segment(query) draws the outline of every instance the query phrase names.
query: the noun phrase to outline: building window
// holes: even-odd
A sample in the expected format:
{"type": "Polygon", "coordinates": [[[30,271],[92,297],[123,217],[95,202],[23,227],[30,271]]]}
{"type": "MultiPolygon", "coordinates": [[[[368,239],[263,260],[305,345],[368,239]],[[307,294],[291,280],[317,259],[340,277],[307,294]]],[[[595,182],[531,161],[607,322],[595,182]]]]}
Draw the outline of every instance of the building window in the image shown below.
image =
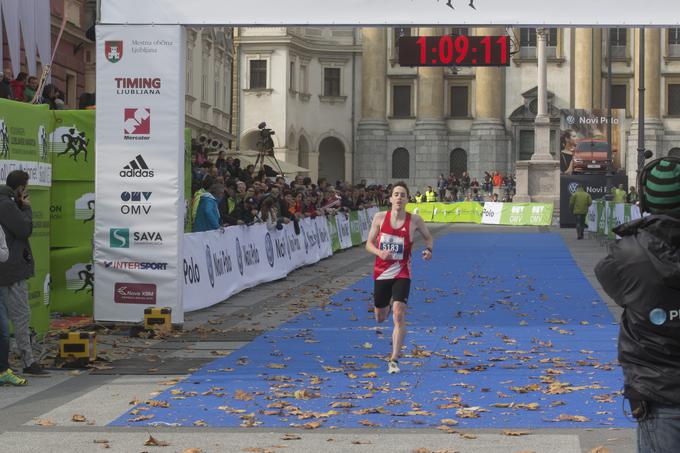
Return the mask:
{"type": "Polygon", "coordinates": [[[410,163],[409,162],[409,153],[407,149],[401,147],[394,150],[392,157],[392,179],[405,179],[409,178],[410,163]]]}
{"type": "Polygon", "coordinates": [[[626,28],[609,28],[609,36],[611,47],[612,59],[620,58],[626,58],[627,39],[627,35],[628,31],[626,28]]]}
{"type": "Polygon", "coordinates": [[[450,117],[466,118],[469,117],[469,87],[466,85],[455,85],[450,87],[450,117]]]}
{"type": "Polygon", "coordinates": [[[680,84],[668,84],[668,93],[667,97],[668,107],[668,115],[675,116],[680,116],[680,84]]]}
{"type": "Polygon", "coordinates": [[[520,130],[519,135],[519,155],[518,160],[530,160],[534,152],[534,130],[520,130]]]}
{"type": "Polygon", "coordinates": [[[186,93],[190,95],[193,93],[193,50],[191,47],[187,50],[186,77],[186,93]]]}
{"type": "Polygon", "coordinates": [[[395,85],[393,88],[393,117],[398,118],[406,118],[411,117],[411,85],[395,85]]]}
{"type": "Polygon", "coordinates": [[[208,84],[209,59],[209,54],[203,53],[202,66],[202,84],[201,97],[202,101],[207,102],[208,100],[208,93],[209,89],[208,84]]]}
{"type": "Polygon", "coordinates": [[[250,82],[249,89],[263,89],[267,88],[267,60],[250,60],[249,65],[250,73],[249,82],[250,82]]]}
{"type": "Polygon", "coordinates": [[[668,28],[667,31],[668,56],[675,57],[680,57],[680,28],[668,28]]]}
{"type": "Polygon", "coordinates": [[[291,91],[295,91],[295,62],[290,62],[289,71],[289,88],[291,91]]]}
{"type": "Polygon", "coordinates": [[[76,83],[76,73],[66,73],[65,90],[64,96],[66,96],[64,100],[68,107],[73,109],[77,108],[76,83]]]}
{"type": "Polygon", "coordinates": [[[467,154],[465,150],[461,148],[457,148],[450,152],[450,159],[449,172],[457,177],[461,177],[463,173],[467,171],[467,154]]]}
{"type": "Polygon", "coordinates": [[[300,65],[300,91],[303,93],[308,93],[308,69],[307,65],[300,65]]]}
{"type": "Polygon", "coordinates": [[[612,108],[617,109],[627,109],[627,98],[628,86],[624,84],[612,84],[611,92],[612,94],[612,108]]]}
{"type": "Polygon", "coordinates": [[[324,68],[324,96],[333,96],[337,97],[340,96],[340,68],[324,68]]]}
{"type": "MultiPolygon", "coordinates": [[[[537,41],[537,37],[536,28],[520,28],[520,58],[529,58],[529,59],[537,57],[536,51],[537,41]]],[[[557,55],[558,28],[548,28],[547,30],[546,53],[548,58],[555,58],[557,55]]]]}

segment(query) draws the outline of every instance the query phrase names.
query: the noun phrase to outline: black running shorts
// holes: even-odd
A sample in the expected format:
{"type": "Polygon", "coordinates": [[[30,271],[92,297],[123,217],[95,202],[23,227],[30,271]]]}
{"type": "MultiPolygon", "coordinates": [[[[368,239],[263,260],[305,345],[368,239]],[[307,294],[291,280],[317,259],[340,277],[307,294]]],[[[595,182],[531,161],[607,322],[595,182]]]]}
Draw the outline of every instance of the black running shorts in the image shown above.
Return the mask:
{"type": "Polygon", "coordinates": [[[387,307],[390,303],[390,301],[399,301],[405,303],[407,303],[410,290],[411,279],[400,278],[398,279],[374,280],[374,303],[375,307],[380,308],[387,307]]]}

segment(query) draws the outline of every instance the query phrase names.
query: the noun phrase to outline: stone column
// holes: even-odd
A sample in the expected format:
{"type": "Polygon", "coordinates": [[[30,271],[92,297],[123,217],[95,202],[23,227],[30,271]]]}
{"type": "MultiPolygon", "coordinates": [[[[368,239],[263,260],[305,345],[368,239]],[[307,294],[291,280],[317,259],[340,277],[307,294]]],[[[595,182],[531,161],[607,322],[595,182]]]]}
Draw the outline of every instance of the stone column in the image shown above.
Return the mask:
{"type": "MultiPolygon", "coordinates": [[[[475,86],[474,90],[475,106],[474,119],[470,133],[470,148],[468,154],[468,169],[471,176],[481,178],[485,171],[497,170],[503,173],[510,172],[514,164],[509,163],[509,153],[510,139],[505,130],[505,67],[477,67],[475,71],[475,86]]],[[[476,35],[505,35],[505,29],[496,27],[494,28],[476,28],[476,35]]]]}
{"type": "Polygon", "coordinates": [[[574,107],[577,109],[593,109],[593,30],[590,28],[576,28],[574,31],[575,37],[574,41],[575,45],[574,72],[574,107]]]}
{"type": "Polygon", "coordinates": [[[362,48],[361,71],[362,94],[361,98],[362,106],[361,119],[357,126],[356,149],[356,156],[357,162],[354,180],[366,179],[370,183],[377,183],[384,184],[390,175],[391,159],[386,162],[387,148],[387,135],[389,131],[386,112],[387,68],[387,34],[389,29],[384,27],[369,27],[362,29],[362,48]]]}
{"type": "MultiPolygon", "coordinates": [[[[663,147],[664,129],[661,119],[660,100],[660,76],[661,52],[660,29],[656,28],[645,28],[645,57],[644,61],[645,81],[645,104],[644,108],[645,140],[645,148],[653,151],[655,158],[664,155],[665,151],[663,147]]],[[[621,162],[626,162],[626,169],[629,179],[629,185],[635,185],[637,174],[638,142],[639,116],[639,29],[635,28],[634,62],[635,80],[634,86],[635,96],[635,105],[633,106],[634,118],[628,138],[627,154],[625,159],[621,159],[621,162]]]]}
{"type": "MultiPolygon", "coordinates": [[[[444,67],[419,67],[417,83],[417,117],[414,130],[415,140],[415,163],[414,174],[416,187],[420,189],[428,185],[434,185],[440,173],[448,173],[448,157],[447,128],[444,116],[444,67]]],[[[439,36],[443,34],[444,30],[439,28],[424,28],[420,27],[418,35],[439,36]]]]}
{"type": "Polygon", "coordinates": [[[592,61],[593,67],[592,78],[593,90],[592,88],[593,96],[593,109],[601,109],[607,107],[603,104],[602,85],[602,35],[607,29],[598,28],[593,30],[593,56],[592,61]]]}
{"type": "Polygon", "coordinates": [[[535,124],[534,153],[531,160],[552,160],[553,158],[550,154],[550,119],[548,114],[547,91],[547,57],[546,52],[547,30],[544,28],[537,28],[537,36],[538,96],[538,109],[535,124]]]}

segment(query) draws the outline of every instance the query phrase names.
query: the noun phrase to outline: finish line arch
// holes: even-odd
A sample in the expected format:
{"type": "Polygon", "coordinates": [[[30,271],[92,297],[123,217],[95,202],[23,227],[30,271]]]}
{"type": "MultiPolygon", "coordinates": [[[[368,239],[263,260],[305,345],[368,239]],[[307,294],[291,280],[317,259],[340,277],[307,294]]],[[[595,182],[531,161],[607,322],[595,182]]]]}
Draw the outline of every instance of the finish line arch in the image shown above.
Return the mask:
{"type": "Polygon", "coordinates": [[[94,239],[95,291],[94,318],[99,321],[140,322],[145,307],[171,306],[173,323],[182,323],[184,318],[182,295],[184,285],[196,278],[194,262],[185,260],[182,248],[185,210],[183,189],[184,151],[185,25],[259,25],[280,26],[288,24],[309,25],[414,25],[418,24],[480,26],[488,25],[537,26],[547,25],[586,26],[621,25],[626,26],[679,26],[668,18],[680,18],[680,3],[650,0],[642,4],[637,0],[600,0],[596,17],[592,11],[592,1],[572,0],[567,14],[549,2],[537,0],[475,0],[476,10],[467,7],[468,0],[453,0],[457,9],[451,10],[436,0],[350,0],[326,3],[315,0],[263,0],[258,2],[211,0],[196,0],[190,3],[171,0],[101,0],[101,17],[96,29],[97,68],[96,87],[98,102],[96,114],[97,127],[96,200],[97,210],[94,239]],[[122,190],[146,193],[151,207],[145,216],[123,215],[120,208],[122,190]]]}

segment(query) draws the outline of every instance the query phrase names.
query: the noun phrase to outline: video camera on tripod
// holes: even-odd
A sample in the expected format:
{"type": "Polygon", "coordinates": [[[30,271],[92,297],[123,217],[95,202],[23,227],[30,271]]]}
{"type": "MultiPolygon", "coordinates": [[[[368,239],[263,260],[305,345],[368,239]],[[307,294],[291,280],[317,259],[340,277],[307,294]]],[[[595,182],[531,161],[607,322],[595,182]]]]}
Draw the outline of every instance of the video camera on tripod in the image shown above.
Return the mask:
{"type": "Polygon", "coordinates": [[[272,156],[274,155],[274,143],[272,137],[275,133],[272,129],[266,127],[266,122],[262,122],[257,126],[260,131],[260,137],[257,143],[258,149],[260,152],[272,156]]]}

